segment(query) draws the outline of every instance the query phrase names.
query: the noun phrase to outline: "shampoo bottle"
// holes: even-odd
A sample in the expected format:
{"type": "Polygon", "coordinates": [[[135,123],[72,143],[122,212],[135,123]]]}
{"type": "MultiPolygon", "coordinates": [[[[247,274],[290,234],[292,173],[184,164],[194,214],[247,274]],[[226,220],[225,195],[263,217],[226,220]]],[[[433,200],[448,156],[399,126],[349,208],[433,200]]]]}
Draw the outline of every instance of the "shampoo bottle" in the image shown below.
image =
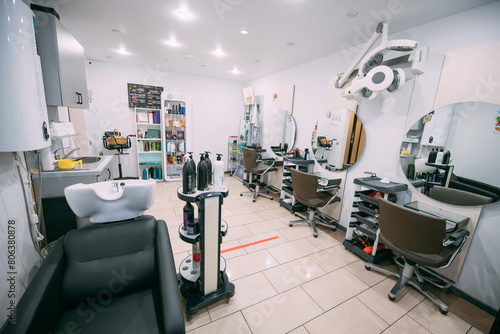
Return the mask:
{"type": "Polygon", "coordinates": [[[213,165],[213,182],[214,190],[222,190],[224,185],[224,164],[221,159],[222,154],[216,154],[217,156],[216,160],[213,165]]]}
{"type": "Polygon", "coordinates": [[[192,159],[186,157],[186,162],[183,167],[182,172],[183,193],[186,194],[190,194],[195,192],[196,188],[196,170],[190,162],[192,159]]]}
{"type": "Polygon", "coordinates": [[[209,157],[209,151],[205,151],[205,159],[207,166],[207,185],[209,186],[213,185],[212,176],[212,165],[211,161],[209,157]]]}
{"type": "Polygon", "coordinates": [[[443,154],[443,149],[441,149],[436,155],[436,164],[442,164],[443,158],[444,152],[443,154]]]}
{"type": "Polygon", "coordinates": [[[188,227],[188,223],[192,222],[190,223],[192,227],[194,223],[194,208],[192,204],[188,202],[187,202],[183,209],[183,229],[189,233],[190,234],[193,234],[194,229],[191,229],[190,233],[189,232],[188,227]]]}
{"type": "Polygon", "coordinates": [[[442,163],[445,164],[449,164],[450,162],[451,154],[449,150],[444,154],[442,163]]]}
{"type": "Polygon", "coordinates": [[[205,159],[204,153],[200,153],[200,160],[197,167],[197,190],[202,191],[206,190],[207,186],[208,186],[207,181],[207,165],[205,159]]]}

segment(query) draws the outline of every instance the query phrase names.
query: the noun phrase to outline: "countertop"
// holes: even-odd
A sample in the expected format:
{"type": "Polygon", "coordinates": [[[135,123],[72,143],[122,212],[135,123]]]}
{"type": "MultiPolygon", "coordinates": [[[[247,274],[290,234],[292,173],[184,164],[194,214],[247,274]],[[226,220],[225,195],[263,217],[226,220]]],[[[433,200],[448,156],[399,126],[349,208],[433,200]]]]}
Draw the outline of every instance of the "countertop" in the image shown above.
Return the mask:
{"type": "MultiPolygon", "coordinates": [[[[50,178],[74,177],[91,176],[97,176],[101,174],[108,166],[111,162],[113,155],[106,155],[104,156],[100,156],[101,160],[98,162],[93,164],[93,168],[89,169],[85,169],[63,170],[43,171],[39,174],[37,173],[32,174],[32,178],[37,178],[41,175],[43,179],[50,178]]],[[[73,157],[76,159],[79,157],[73,157]]]]}

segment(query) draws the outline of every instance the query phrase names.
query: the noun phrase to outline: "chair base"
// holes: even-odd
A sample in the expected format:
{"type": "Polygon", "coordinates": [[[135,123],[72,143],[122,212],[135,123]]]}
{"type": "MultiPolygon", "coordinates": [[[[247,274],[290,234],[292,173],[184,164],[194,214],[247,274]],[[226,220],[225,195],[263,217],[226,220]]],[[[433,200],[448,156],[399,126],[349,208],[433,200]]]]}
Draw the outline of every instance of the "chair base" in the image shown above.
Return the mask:
{"type": "Polygon", "coordinates": [[[325,219],[325,221],[328,221],[332,219],[330,219],[322,218],[322,213],[317,211],[316,209],[309,209],[309,217],[305,217],[305,216],[299,213],[294,213],[296,217],[297,216],[302,218],[302,219],[289,222],[289,226],[292,227],[294,224],[299,223],[306,223],[310,224],[313,229],[313,233],[314,237],[318,236],[317,228],[316,224],[329,227],[333,229],[334,231],[336,230],[336,226],[328,223],[323,222],[316,219],[325,219]]]}
{"type": "Polygon", "coordinates": [[[245,191],[240,193],[240,196],[242,196],[245,194],[254,194],[253,196],[253,200],[251,201],[255,202],[257,198],[257,196],[261,196],[267,198],[271,200],[273,200],[273,196],[261,193],[260,192],[260,185],[261,184],[257,183],[255,185],[255,190],[251,189],[249,191],[245,191]]]}
{"type": "Polygon", "coordinates": [[[394,301],[399,291],[407,284],[412,286],[425,296],[432,302],[438,306],[441,313],[445,315],[448,313],[448,306],[429,291],[420,273],[420,267],[418,264],[412,263],[406,260],[401,274],[391,269],[369,262],[365,263],[365,269],[368,270],[374,269],[379,272],[391,275],[398,278],[398,281],[388,294],[388,298],[392,301],[394,301]]]}

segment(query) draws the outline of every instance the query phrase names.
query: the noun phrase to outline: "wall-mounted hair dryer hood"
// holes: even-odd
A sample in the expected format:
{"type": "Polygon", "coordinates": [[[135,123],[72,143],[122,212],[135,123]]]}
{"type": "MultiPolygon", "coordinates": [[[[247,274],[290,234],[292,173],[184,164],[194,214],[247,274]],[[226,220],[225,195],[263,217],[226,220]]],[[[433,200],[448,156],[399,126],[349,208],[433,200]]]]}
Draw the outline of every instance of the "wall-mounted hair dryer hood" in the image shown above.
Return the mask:
{"type": "Polygon", "coordinates": [[[33,13],[27,5],[21,1],[0,1],[0,11],[3,17],[0,21],[0,30],[2,38],[0,40],[0,50],[2,50],[2,60],[0,64],[0,73],[2,73],[2,81],[0,85],[0,152],[28,151],[51,147],[51,142],[48,129],[48,120],[38,44],[36,36],[36,24],[33,13]]]}
{"type": "Polygon", "coordinates": [[[388,40],[388,25],[385,23],[380,23],[377,27],[375,32],[355,59],[344,73],[340,75],[336,83],[336,88],[344,88],[341,94],[344,98],[357,100],[374,98],[378,92],[386,90],[391,93],[398,92],[411,75],[423,74],[427,57],[428,47],[418,48],[419,44],[417,41],[404,39],[388,40]],[[380,45],[370,50],[380,37],[382,40],[380,45]],[[411,72],[407,74],[404,69],[408,67],[411,63],[411,72]]]}

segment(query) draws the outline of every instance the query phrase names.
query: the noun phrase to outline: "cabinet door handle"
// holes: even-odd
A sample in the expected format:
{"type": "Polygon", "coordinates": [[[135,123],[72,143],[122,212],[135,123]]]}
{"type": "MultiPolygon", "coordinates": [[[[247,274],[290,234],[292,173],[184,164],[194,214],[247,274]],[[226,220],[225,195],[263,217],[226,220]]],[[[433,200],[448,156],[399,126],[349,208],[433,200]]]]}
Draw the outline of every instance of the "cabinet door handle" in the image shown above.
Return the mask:
{"type": "Polygon", "coordinates": [[[83,104],[82,94],[78,92],[76,92],[77,96],[77,104],[83,104]]]}

